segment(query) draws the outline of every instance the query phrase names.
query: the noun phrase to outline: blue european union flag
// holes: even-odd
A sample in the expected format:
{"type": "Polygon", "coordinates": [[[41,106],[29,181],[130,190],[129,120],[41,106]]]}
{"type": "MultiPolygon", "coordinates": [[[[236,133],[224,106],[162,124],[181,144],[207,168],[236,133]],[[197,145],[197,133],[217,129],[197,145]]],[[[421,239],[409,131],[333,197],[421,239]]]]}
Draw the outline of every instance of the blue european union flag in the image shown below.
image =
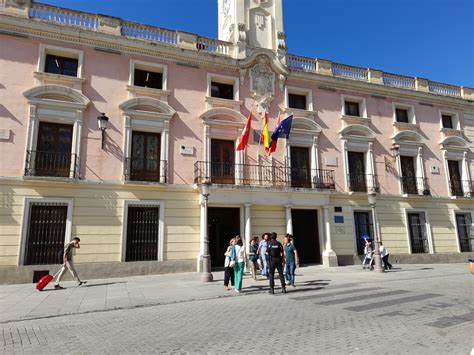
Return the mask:
{"type": "Polygon", "coordinates": [[[276,128],[271,137],[272,140],[277,141],[279,137],[280,138],[284,138],[288,139],[291,130],[293,115],[290,115],[280,122],[280,123],[276,128]]]}

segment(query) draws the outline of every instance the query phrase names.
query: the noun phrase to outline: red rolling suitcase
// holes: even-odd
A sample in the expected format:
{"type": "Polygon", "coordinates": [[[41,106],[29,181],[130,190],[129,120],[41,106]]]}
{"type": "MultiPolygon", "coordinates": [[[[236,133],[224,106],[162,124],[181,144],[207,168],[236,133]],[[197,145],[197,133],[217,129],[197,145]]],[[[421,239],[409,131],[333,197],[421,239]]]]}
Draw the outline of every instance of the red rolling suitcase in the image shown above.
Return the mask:
{"type": "Polygon", "coordinates": [[[49,274],[44,276],[37,282],[36,286],[37,290],[42,291],[55,277],[59,274],[60,270],[54,275],[49,275],[49,274]]]}

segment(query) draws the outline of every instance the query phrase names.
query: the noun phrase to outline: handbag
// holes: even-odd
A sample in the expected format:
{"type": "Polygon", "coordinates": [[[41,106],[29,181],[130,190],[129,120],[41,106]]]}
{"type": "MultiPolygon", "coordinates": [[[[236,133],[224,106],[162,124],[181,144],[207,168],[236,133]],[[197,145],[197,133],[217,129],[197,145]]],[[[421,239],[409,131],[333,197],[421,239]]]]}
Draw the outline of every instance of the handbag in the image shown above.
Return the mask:
{"type": "Polygon", "coordinates": [[[230,259],[229,266],[230,268],[234,268],[235,266],[235,248],[233,245],[232,247],[230,259]]]}

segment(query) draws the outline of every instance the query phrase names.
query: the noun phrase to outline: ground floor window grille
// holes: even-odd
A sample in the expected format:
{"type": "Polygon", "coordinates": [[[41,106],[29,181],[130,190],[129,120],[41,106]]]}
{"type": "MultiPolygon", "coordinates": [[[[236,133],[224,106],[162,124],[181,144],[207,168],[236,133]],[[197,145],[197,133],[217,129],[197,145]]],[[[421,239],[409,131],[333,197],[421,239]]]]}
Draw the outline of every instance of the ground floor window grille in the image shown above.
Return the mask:
{"type": "Polygon", "coordinates": [[[429,253],[429,247],[426,226],[426,220],[425,215],[422,211],[417,213],[409,213],[407,214],[409,230],[409,234],[411,243],[411,251],[413,254],[422,253],[429,253]]]}
{"type": "Polygon", "coordinates": [[[125,261],[129,262],[136,261],[149,261],[158,260],[158,248],[159,226],[159,207],[155,206],[129,206],[128,209],[127,225],[126,248],[126,257],[125,261]]]}
{"type": "Polygon", "coordinates": [[[474,252],[474,233],[471,233],[471,229],[472,219],[470,213],[456,213],[456,220],[460,249],[461,252],[474,252]]]}
{"type": "Polygon", "coordinates": [[[373,229],[372,220],[369,212],[354,212],[354,219],[356,234],[356,239],[357,251],[358,255],[364,255],[365,239],[361,236],[367,236],[371,239],[373,239],[373,229]]]}
{"type": "Polygon", "coordinates": [[[25,265],[61,264],[62,260],[62,252],[64,247],[67,218],[67,205],[63,204],[57,204],[51,203],[45,204],[33,203],[30,207],[26,245],[26,250],[25,265]]]}

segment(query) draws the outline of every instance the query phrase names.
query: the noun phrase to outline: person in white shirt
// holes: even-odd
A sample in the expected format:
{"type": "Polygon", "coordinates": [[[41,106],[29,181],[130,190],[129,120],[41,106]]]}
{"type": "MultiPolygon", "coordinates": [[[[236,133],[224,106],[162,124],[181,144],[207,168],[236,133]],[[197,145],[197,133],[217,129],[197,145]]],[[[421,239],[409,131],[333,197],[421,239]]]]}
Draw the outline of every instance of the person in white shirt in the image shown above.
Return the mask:
{"type": "Polygon", "coordinates": [[[392,264],[390,264],[388,260],[389,256],[389,253],[387,249],[383,246],[382,242],[380,242],[379,252],[380,252],[382,260],[384,264],[384,268],[385,270],[390,269],[392,268],[392,264]]]}
{"type": "Polygon", "coordinates": [[[235,261],[234,273],[235,281],[235,292],[240,293],[242,288],[242,284],[243,272],[245,267],[246,259],[246,254],[241,237],[238,235],[235,239],[235,243],[234,247],[235,253],[235,257],[234,255],[235,261]]]}

